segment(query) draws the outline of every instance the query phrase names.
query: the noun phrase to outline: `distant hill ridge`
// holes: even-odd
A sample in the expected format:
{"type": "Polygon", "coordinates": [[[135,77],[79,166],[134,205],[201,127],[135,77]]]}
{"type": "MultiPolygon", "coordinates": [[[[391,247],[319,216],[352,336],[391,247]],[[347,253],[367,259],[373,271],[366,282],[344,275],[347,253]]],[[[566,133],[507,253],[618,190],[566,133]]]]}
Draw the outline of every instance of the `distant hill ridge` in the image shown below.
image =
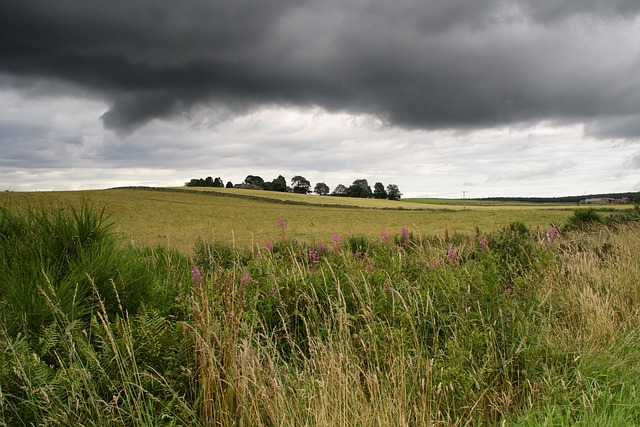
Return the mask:
{"type": "Polygon", "coordinates": [[[574,196],[552,197],[493,197],[472,199],[472,200],[487,201],[507,201],[518,202],[541,203],[578,203],[586,199],[605,198],[610,198],[621,199],[625,197],[632,201],[634,201],[639,192],[626,192],[624,193],[614,193],[598,194],[574,196]]]}

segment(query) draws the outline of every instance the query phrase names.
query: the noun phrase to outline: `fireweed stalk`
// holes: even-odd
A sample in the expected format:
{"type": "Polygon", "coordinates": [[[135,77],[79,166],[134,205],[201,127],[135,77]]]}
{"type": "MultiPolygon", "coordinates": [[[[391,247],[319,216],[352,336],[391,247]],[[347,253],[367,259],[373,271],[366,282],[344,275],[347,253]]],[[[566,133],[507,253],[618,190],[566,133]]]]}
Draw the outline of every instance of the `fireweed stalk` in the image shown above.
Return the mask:
{"type": "Polygon", "coordinates": [[[334,231],[332,238],[332,246],[335,252],[336,251],[337,251],[340,245],[341,239],[340,235],[339,235],[335,232],[334,231]]]}
{"type": "Polygon", "coordinates": [[[281,217],[278,217],[278,227],[280,228],[282,236],[282,240],[286,240],[286,229],[287,225],[285,220],[283,216],[279,216],[281,217]]]}
{"type": "Polygon", "coordinates": [[[402,240],[402,242],[406,244],[407,243],[409,242],[409,234],[408,227],[404,226],[403,226],[401,230],[402,240]]]}

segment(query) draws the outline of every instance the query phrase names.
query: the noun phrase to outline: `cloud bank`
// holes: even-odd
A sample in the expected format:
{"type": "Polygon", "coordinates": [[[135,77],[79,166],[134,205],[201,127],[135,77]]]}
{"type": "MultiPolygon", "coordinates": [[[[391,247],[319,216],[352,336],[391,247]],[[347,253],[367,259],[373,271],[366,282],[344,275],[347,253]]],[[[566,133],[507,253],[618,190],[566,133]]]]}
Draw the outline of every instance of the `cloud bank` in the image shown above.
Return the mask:
{"type": "Polygon", "coordinates": [[[246,114],[269,106],[321,108],[327,112],[374,115],[386,125],[409,129],[472,129],[529,125],[545,121],[562,125],[583,124],[586,134],[599,138],[640,138],[640,42],[640,2],[633,0],[397,0],[327,0],[311,1],[275,0],[185,0],[39,1],[0,0],[0,71],[2,85],[40,93],[63,91],[106,103],[102,125],[123,134],[131,133],[153,120],[188,116],[203,106],[215,108],[220,119],[246,114]]]}

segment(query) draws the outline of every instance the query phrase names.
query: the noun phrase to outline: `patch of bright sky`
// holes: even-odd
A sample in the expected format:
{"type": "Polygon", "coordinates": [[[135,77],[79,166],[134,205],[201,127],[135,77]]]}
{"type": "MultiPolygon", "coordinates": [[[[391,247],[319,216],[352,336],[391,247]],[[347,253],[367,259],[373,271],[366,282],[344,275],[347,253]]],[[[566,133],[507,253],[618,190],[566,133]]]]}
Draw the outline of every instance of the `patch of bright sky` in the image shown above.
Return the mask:
{"type": "Polygon", "coordinates": [[[348,185],[356,179],[366,178],[372,186],[377,181],[397,184],[406,197],[428,197],[553,196],[639,190],[640,175],[634,160],[639,155],[635,144],[585,137],[582,125],[563,126],[549,123],[526,126],[464,131],[423,131],[388,127],[375,117],[326,112],[318,108],[301,109],[274,107],[254,111],[243,116],[220,118],[219,110],[202,108],[184,117],[168,121],[154,121],[126,137],[120,138],[103,128],[100,117],[108,107],[102,102],[70,97],[27,97],[15,90],[0,90],[0,128],[5,131],[0,137],[0,188],[20,191],[92,189],[131,185],[178,186],[193,178],[211,176],[238,183],[251,173],[270,181],[281,174],[289,180],[295,175],[303,175],[314,184],[323,180],[332,189],[339,184],[348,185]]]}

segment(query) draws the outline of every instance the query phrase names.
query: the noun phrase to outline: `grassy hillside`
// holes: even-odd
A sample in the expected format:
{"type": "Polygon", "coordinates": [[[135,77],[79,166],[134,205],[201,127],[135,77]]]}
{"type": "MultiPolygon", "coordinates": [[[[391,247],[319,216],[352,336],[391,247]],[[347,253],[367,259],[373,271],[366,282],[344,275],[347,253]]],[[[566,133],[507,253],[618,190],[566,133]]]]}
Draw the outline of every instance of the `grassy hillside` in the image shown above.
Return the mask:
{"type": "MultiPolygon", "coordinates": [[[[577,204],[550,199],[531,200],[509,199],[498,200],[490,199],[447,199],[425,198],[407,198],[397,201],[375,199],[323,196],[276,192],[258,190],[193,187],[179,187],[173,189],[180,190],[206,192],[239,197],[278,201],[296,204],[309,204],[329,206],[358,207],[364,208],[383,209],[427,210],[434,209],[460,210],[469,209],[480,209],[502,207],[513,209],[520,207],[528,208],[533,207],[543,207],[547,209],[574,209],[577,204]]],[[[623,209],[629,206],[622,206],[623,209]]]]}
{"type": "Polygon", "coordinates": [[[340,197],[311,195],[279,192],[247,189],[237,189],[193,187],[180,187],[174,189],[179,190],[214,193],[222,195],[233,196],[263,200],[281,201],[286,203],[319,205],[330,206],[355,207],[381,209],[436,209],[448,207],[444,204],[433,204],[430,206],[420,206],[402,201],[395,201],[375,199],[340,197]]]}
{"type": "Polygon", "coordinates": [[[397,232],[403,227],[408,227],[413,233],[425,235],[451,233],[474,233],[477,228],[488,233],[510,222],[519,221],[533,228],[549,229],[550,225],[562,223],[572,212],[573,207],[525,206],[488,206],[474,207],[430,205],[428,210],[386,209],[390,207],[421,206],[414,203],[326,197],[246,190],[188,191],[162,191],[129,188],[123,189],[70,192],[0,193],[0,206],[7,203],[16,208],[42,203],[57,209],[67,205],[79,207],[84,199],[98,207],[105,207],[125,241],[140,245],[166,245],[188,252],[197,238],[223,240],[247,247],[255,243],[260,244],[279,236],[278,217],[285,218],[287,236],[306,241],[329,241],[333,234],[375,237],[384,231],[392,233],[397,232]],[[336,203],[336,198],[340,203],[352,205],[347,207],[325,206],[322,202],[336,203]],[[283,203],[282,200],[294,201],[302,204],[283,203]],[[278,200],[264,199],[265,194],[278,200]]]}

